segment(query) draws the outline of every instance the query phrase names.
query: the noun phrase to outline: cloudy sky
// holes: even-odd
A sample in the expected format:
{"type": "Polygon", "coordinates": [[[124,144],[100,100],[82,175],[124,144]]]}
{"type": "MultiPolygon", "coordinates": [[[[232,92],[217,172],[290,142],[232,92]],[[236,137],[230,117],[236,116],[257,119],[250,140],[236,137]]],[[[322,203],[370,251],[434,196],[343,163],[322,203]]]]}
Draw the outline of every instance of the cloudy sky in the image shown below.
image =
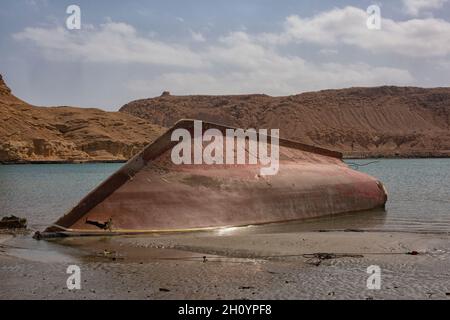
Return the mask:
{"type": "Polygon", "coordinates": [[[130,100],[160,95],[163,90],[169,90],[173,94],[219,94],[264,93],[272,95],[286,95],[315,90],[356,86],[395,85],[408,85],[429,87],[450,85],[450,0],[335,1],[293,0],[234,0],[220,1],[208,0],[150,1],[138,0],[122,1],[2,0],[0,11],[0,71],[16,95],[35,105],[71,105],[116,110],[130,100]],[[71,3],[81,7],[81,30],[69,30],[66,26],[66,9],[71,3]],[[374,4],[381,8],[381,30],[367,29],[367,8],[374,4]]]}

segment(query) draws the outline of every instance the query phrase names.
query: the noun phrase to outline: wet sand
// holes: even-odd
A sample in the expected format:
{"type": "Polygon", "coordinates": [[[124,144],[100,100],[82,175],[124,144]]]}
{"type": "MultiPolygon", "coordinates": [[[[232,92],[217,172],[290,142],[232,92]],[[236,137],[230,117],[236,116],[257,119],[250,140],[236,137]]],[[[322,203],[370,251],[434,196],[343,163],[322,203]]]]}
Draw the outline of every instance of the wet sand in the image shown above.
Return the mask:
{"type": "Polygon", "coordinates": [[[147,236],[70,238],[51,241],[35,241],[29,236],[0,235],[0,299],[349,299],[450,299],[450,238],[448,234],[425,234],[394,232],[358,232],[344,231],[273,233],[255,234],[240,227],[211,232],[147,236]],[[81,267],[82,290],[69,291],[66,286],[66,269],[71,263],[81,267]],[[371,265],[378,265],[381,269],[381,290],[370,290],[366,288],[367,268],[371,265]],[[330,253],[317,257],[316,253],[330,253]],[[417,250],[417,255],[406,254],[417,250]]]}

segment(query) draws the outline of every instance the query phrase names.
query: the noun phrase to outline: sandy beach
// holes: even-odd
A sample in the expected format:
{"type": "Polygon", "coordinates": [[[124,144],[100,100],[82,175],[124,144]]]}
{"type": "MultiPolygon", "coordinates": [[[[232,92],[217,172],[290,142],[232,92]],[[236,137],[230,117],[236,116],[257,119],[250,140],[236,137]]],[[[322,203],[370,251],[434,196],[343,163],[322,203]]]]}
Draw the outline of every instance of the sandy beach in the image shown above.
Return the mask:
{"type": "Polygon", "coordinates": [[[450,299],[450,238],[448,234],[428,234],[397,232],[359,232],[355,230],[320,232],[267,233],[259,234],[249,228],[233,228],[207,232],[162,235],[77,238],[68,238],[50,241],[35,241],[28,235],[0,235],[0,299],[350,299],[450,299]],[[66,284],[67,277],[66,268],[73,263],[81,268],[82,290],[68,290],[66,284]],[[368,277],[367,268],[372,265],[378,265],[381,269],[381,290],[368,290],[366,284],[368,277]]]}

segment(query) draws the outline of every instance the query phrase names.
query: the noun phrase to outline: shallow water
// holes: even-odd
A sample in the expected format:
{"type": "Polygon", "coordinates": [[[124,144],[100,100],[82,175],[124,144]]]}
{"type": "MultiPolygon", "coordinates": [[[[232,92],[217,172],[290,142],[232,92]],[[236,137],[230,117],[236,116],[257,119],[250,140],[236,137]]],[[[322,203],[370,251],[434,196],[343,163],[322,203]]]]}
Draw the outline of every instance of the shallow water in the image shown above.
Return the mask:
{"type": "MultiPolygon", "coordinates": [[[[378,178],[385,184],[388,192],[388,201],[386,207],[386,214],[382,225],[383,229],[396,230],[409,230],[429,232],[450,232],[450,159],[383,159],[376,163],[359,167],[360,170],[378,178]]],[[[346,162],[357,163],[368,163],[375,160],[349,160],[346,162]]]]}
{"type": "Polygon", "coordinates": [[[111,163],[104,164],[53,164],[19,165],[0,165],[0,216],[13,215],[27,218],[31,229],[41,229],[54,222],[78,202],[86,194],[119,168],[123,164],[111,163]]]}
{"type": "MultiPolygon", "coordinates": [[[[382,159],[378,160],[347,160],[348,163],[365,164],[376,161],[366,166],[354,167],[380,179],[385,185],[388,191],[389,198],[385,212],[380,210],[327,217],[292,223],[261,226],[239,229],[260,232],[287,232],[326,229],[352,229],[431,232],[450,232],[450,159],[382,159]]],[[[121,164],[43,164],[41,165],[0,165],[0,217],[12,214],[27,218],[32,229],[39,230],[54,222],[86,194],[121,166],[121,164]]],[[[225,234],[236,230],[219,230],[218,234],[225,234]]]]}

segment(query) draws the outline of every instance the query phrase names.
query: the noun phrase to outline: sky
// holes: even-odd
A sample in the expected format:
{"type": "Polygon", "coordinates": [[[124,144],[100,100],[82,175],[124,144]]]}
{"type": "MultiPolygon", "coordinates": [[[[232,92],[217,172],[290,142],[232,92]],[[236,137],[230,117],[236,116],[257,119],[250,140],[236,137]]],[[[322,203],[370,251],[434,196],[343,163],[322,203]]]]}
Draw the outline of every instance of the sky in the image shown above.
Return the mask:
{"type": "Polygon", "coordinates": [[[196,94],[228,94],[263,93],[275,96],[297,94],[302,92],[344,87],[390,85],[432,87],[450,85],[450,0],[329,1],[271,0],[205,0],[153,1],[135,0],[123,1],[101,0],[2,0],[0,11],[0,71],[15,95],[32,104],[49,106],[67,105],[115,110],[132,100],[157,96],[166,90],[175,95],[196,94]],[[65,12],[70,5],[77,5],[81,11],[80,29],[68,29],[66,22],[70,15],[65,12]],[[379,29],[367,28],[368,15],[367,8],[373,4],[380,8],[381,24],[379,29]]]}

